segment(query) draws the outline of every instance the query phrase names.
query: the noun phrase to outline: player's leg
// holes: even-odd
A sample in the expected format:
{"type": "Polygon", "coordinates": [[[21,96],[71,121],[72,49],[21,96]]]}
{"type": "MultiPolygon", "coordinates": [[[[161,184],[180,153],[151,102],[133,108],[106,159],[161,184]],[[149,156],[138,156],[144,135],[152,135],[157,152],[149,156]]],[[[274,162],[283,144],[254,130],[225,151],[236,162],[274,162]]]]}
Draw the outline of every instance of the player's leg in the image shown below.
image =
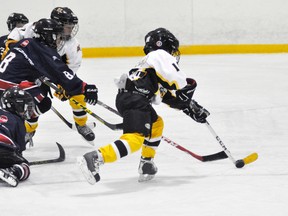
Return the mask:
{"type": "MultiPolygon", "coordinates": [[[[95,135],[93,131],[88,127],[86,123],[88,118],[87,115],[87,113],[82,109],[78,107],[75,103],[70,101],[70,106],[72,107],[73,115],[73,116],[78,133],[82,135],[87,141],[92,141],[95,139],[95,135]]],[[[72,97],[79,102],[81,104],[86,107],[86,103],[84,100],[85,96],[83,95],[76,95],[72,97]]]]}
{"type": "Polygon", "coordinates": [[[152,125],[151,136],[145,138],[144,145],[143,143],[140,161],[138,169],[139,175],[139,182],[147,181],[153,179],[158,170],[154,162],[154,158],[156,153],[156,151],[160,143],[163,131],[164,125],[163,119],[162,119],[159,115],[157,119],[152,125]]]}
{"type": "Polygon", "coordinates": [[[27,160],[22,156],[16,152],[16,149],[10,145],[6,143],[1,142],[0,145],[0,179],[11,186],[15,187],[18,185],[19,181],[23,181],[27,179],[29,177],[30,173],[30,169],[27,160]]]}

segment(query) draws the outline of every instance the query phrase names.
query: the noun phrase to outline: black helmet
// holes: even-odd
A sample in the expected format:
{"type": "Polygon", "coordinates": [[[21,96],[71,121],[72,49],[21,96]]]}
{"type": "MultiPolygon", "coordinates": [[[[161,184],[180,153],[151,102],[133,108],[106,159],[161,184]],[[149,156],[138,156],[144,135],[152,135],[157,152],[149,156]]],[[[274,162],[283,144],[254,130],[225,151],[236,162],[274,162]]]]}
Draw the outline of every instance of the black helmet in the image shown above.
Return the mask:
{"type": "Polygon", "coordinates": [[[5,90],[2,94],[1,99],[1,105],[3,109],[15,114],[19,116],[24,119],[30,119],[33,114],[34,110],[35,104],[31,95],[27,91],[23,90],[16,86],[15,86],[5,90]]]}
{"type": "Polygon", "coordinates": [[[52,48],[56,49],[57,47],[57,43],[58,35],[61,35],[63,30],[63,29],[62,25],[58,22],[54,20],[50,19],[44,19],[46,18],[42,19],[41,19],[34,24],[34,31],[35,33],[34,38],[35,38],[44,44],[52,48]]]}
{"type": "Polygon", "coordinates": [[[7,22],[8,30],[11,31],[16,27],[18,23],[22,23],[23,25],[29,22],[28,18],[23,14],[21,13],[14,13],[10,14],[7,20],[7,22]]]}
{"type": "Polygon", "coordinates": [[[79,27],[78,22],[78,18],[73,12],[70,8],[66,7],[57,7],[53,9],[51,13],[50,18],[55,20],[59,22],[65,27],[65,25],[73,25],[73,30],[67,34],[68,35],[63,34],[63,38],[64,40],[68,40],[75,36],[77,34],[79,27]]]}
{"type": "Polygon", "coordinates": [[[180,56],[179,47],[179,42],[178,40],[171,32],[164,28],[158,28],[154,30],[149,32],[145,37],[145,41],[144,52],[146,55],[150,52],[155,50],[162,49],[166,51],[170,54],[178,58],[179,60],[180,56]]]}
{"type": "Polygon", "coordinates": [[[70,8],[66,7],[57,7],[52,10],[50,18],[55,20],[61,23],[62,24],[78,24],[78,18],[73,12],[70,8]]]}

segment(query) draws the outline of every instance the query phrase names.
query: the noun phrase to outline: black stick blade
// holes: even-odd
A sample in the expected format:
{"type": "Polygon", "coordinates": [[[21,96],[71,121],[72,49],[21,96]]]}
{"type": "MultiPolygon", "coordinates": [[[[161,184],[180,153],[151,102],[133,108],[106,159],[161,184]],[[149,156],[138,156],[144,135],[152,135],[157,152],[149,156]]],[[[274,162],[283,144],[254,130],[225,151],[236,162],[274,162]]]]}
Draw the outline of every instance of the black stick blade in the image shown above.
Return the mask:
{"type": "Polygon", "coordinates": [[[228,157],[224,151],[222,151],[214,154],[203,156],[202,155],[203,161],[204,162],[219,160],[228,158],[228,157]]]}
{"type": "Polygon", "coordinates": [[[46,160],[36,161],[29,162],[30,167],[32,165],[40,165],[45,164],[56,163],[61,162],[65,160],[65,153],[64,148],[60,144],[56,142],[59,152],[59,157],[55,159],[50,159],[46,160]]]}

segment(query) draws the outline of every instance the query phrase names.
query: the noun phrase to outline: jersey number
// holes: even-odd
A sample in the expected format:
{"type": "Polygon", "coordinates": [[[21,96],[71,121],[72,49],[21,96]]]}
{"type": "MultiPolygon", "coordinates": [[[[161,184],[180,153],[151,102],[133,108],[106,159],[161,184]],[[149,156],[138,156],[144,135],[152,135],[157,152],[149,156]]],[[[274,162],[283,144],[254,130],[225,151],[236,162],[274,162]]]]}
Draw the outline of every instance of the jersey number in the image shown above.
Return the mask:
{"type": "Polygon", "coordinates": [[[9,64],[16,56],[16,54],[12,52],[10,52],[2,61],[0,65],[0,72],[3,73],[6,69],[9,64]]]}
{"type": "Polygon", "coordinates": [[[65,71],[63,72],[66,77],[70,80],[72,80],[74,76],[75,75],[68,73],[70,72],[65,71]]]}

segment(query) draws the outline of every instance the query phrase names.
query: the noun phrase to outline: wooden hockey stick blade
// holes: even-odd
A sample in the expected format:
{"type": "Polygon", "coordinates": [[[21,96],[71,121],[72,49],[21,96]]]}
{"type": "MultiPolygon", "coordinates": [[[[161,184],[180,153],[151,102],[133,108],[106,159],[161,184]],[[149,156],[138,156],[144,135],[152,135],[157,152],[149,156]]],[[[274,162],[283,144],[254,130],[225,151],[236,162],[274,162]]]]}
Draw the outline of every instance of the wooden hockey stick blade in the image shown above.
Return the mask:
{"type": "Polygon", "coordinates": [[[255,152],[249,155],[243,159],[245,165],[249,164],[257,160],[258,158],[258,154],[255,152]]]}
{"type": "Polygon", "coordinates": [[[32,165],[40,165],[45,164],[56,163],[61,162],[65,160],[65,153],[64,148],[60,144],[56,142],[57,146],[59,150],[59,157],[55,159],[50,159],[46,160],[36,161],[29,162],[30,167],[32,165]]]}

